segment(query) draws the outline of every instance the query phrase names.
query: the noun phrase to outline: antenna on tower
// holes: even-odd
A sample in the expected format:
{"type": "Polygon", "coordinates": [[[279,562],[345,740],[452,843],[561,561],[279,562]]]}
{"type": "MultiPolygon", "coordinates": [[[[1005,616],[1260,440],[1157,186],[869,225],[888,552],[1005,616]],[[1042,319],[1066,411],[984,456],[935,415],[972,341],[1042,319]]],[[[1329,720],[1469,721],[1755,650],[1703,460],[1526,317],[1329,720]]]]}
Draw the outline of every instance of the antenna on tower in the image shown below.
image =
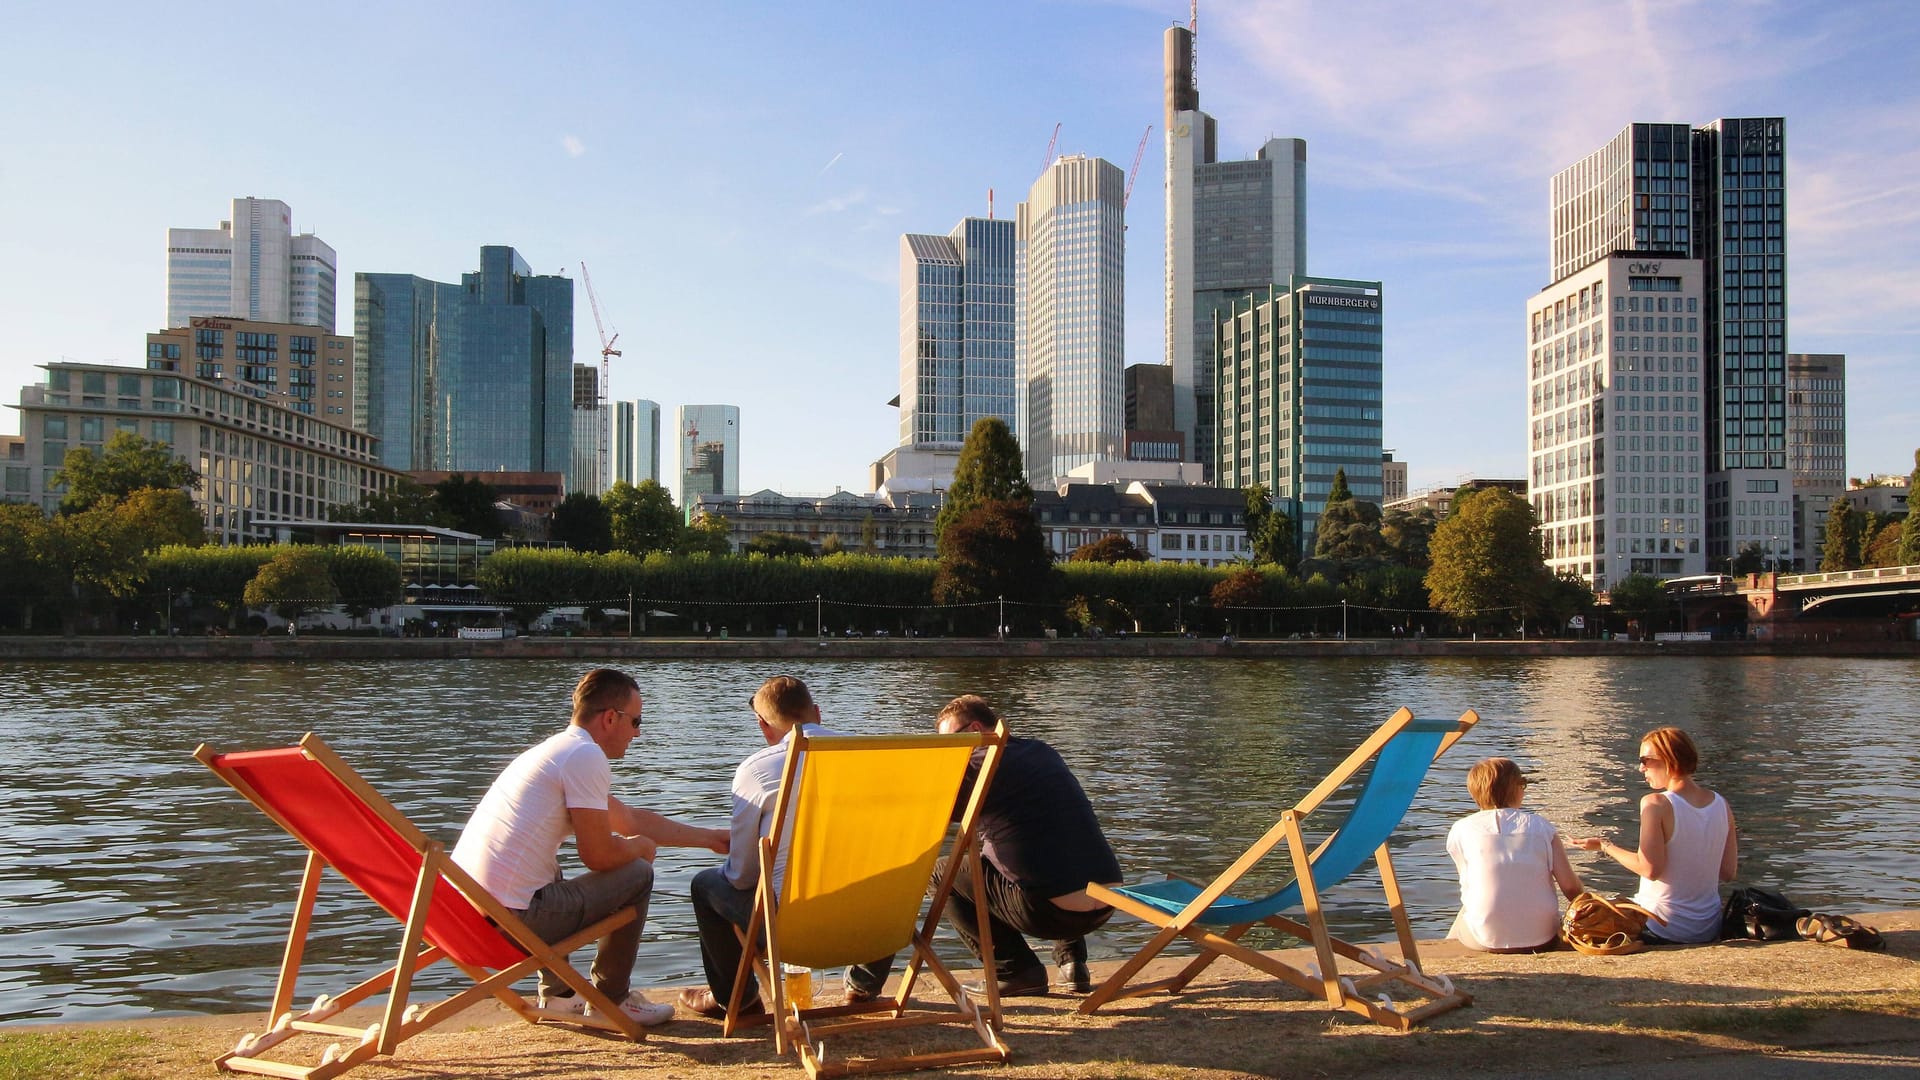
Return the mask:
{"type": "Polygon", "coordinates": [[[1197,22],[1198,0],[1190,0],[1190,11],[1189,28],[1191,44],[1190,49],[1189,68],[1193,82],[1197,87],[1197,22]]]}

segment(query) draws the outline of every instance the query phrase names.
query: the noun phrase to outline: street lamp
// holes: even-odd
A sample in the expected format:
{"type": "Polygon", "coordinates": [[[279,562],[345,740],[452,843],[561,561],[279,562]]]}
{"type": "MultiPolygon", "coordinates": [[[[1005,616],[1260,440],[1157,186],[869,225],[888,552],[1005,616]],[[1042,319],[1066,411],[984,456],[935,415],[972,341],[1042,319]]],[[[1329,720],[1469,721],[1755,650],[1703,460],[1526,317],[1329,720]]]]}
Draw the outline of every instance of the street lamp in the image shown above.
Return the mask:
{"type": "Polygon", "coordinates": [[[1344,598],[1341,600],[1342,618],[1342,631],[1341,638],[1344,642],[1348,637],[1348,600],[1344,598]]]}
{"type": "Polygon", "coordinates": [[[1768,549],[1768,566],[1769,572],[1777,574],[1777,560],[1775,556],[1777,536],[1770,535],[1768,549]]]}

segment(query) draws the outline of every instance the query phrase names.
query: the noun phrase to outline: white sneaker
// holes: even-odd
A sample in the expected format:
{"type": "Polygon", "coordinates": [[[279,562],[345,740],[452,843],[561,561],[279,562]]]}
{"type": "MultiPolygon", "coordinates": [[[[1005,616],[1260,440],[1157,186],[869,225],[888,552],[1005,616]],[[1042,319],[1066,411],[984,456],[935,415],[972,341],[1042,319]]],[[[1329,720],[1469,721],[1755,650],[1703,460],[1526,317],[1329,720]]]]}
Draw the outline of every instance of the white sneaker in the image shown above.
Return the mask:
{"type": "Polygon", "coordinates": [[[548,997],[544,991],[539,993],[536,999],[536,1008],[544,1012],[561,1014],[584,1015],[587,1009],[585,998],[575,995],[548,997]]]}
{"type": "MultiPolygon", "coordinates": [[[[640,990],[632,990],[619,1007],[624,1014],[643,1026],[657,1026],[672,1020],[675,1014],[674,1005],[650,1002],[640,990]]],[[[586,1015],[592,1015],[592,1008],[587,1008],[586,1015]]]]}

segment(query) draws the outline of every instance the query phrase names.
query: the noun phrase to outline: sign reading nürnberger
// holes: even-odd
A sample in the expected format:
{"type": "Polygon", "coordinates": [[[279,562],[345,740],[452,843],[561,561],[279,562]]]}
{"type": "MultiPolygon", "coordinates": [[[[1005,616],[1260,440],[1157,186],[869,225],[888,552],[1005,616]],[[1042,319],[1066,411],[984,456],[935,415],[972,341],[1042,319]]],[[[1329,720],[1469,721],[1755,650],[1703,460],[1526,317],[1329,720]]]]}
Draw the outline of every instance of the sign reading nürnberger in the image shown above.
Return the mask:
{"type": "Polygon", "coordinates": [[[1365,309],[1377,311],[1381,306],[1379,298],[1359,295],[1309,292],[1304,295],[1304,304],[1311,306],[1365,309]]]}

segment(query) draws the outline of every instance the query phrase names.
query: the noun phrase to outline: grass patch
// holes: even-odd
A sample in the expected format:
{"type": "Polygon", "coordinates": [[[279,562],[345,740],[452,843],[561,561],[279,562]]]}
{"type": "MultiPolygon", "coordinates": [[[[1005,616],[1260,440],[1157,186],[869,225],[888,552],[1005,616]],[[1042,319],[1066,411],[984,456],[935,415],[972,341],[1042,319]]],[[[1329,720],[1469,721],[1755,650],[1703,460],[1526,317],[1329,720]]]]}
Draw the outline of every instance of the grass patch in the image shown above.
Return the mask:
{"type": "Polygon", "coordinates": [[[129,1058],[147,1060],[152,1041],[148,1036],[129,1032],[81,1031],[75,1032],[0,1034],[0,1080],[138,1080],[142,1073],[131,1070],[141,1066],[129,1058]]]}
{"type": "Polygon", "coordinates": [[[1741,1035],[1764,1031],[1769,1034],[1798,1034],[1807,1031],[1825,1010],[1792,1004],[1764,1004],[1744,1006],[1684,1007],[1675,1010],[1664,1022],[1649,1026],[1698,1034],[1741,1035]]]}

